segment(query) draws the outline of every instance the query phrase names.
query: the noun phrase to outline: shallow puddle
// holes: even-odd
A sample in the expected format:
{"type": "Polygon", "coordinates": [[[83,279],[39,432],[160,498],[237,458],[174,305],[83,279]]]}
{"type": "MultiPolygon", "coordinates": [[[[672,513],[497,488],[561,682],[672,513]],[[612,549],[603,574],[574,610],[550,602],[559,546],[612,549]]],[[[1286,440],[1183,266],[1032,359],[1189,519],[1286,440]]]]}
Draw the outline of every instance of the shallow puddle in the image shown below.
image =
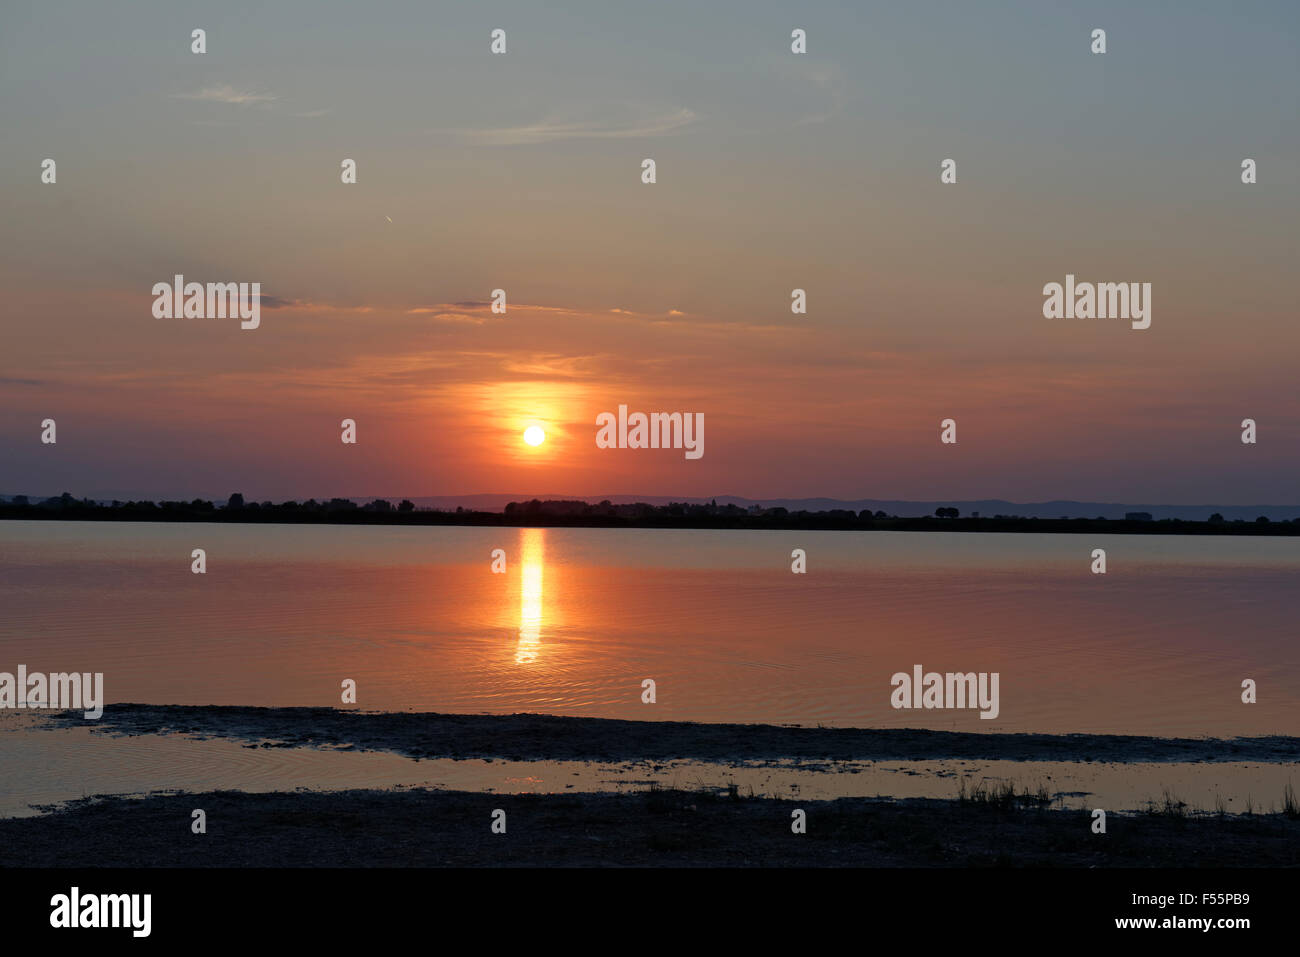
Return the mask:
{"type": "Polygon", "coordinates": [[[416,787],[507,793],[561,793],[567,791],[645,791],[651,786],[725,790],[734,784],[742,795],[816,800],[847,796],[955,799],[964,780],[967,789],[1013,781],[1019,791],[1044,789],[1058,806],[1135,810],[1170,799],[1186,803],[1188,810],[1213,811],[1220,805],[1230,813],[1280,809],[1286,786],[1300,780],[1298,765],[1249,762],[1181,763],[1135,763],[942,760],[873,762],[780,761],[771,763],[519,761],[488,759],[414,759],[386,752],[256,746],[220,739],[199,739],[184,735],[112,736],[80,728],[37,730],[34,721],[8,721],[0,732],[0,818],[40,814],[40,808],[92,795],[115,794],[141,795],[160,790],[199,791],[238,790],[251,792],[416,787]]]}

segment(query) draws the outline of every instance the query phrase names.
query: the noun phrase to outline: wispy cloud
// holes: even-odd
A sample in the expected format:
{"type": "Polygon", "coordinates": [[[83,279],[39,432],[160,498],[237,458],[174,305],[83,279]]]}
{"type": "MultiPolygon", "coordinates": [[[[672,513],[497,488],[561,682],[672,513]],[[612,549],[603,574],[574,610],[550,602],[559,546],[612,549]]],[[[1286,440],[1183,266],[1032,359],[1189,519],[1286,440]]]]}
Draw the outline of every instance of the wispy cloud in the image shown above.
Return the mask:
{"type": "Polygon", "coordinates": [[[260,308],[274,310],[315,313],[363,314],[373,312],[374,308],[367,305],[354,305],[316,301],[308,299],[288,298],[262,293],[257,296],[260,308]]]}
{"type": "Polygon", "coordinates": [[[633,110],[638,116],[613,122],[584,119],[548,118],[535,123],[510,127],[478,129],[458,129],[447,131],[464,142],[474,145],[497,146],[525,145],[584,139],[625,139],[677,134],[697,121],[697,114],[688,108],[683,107],[673,110],[650,113],[633,110]]]}
{"type": "Polygon", "coordinates": [[[172,94],[173,98],[205,102],[222,103],[244,106],[253,105],[268,105],[279,99],[276,95],[237,89],[229,84],[216,84],[204,88],[194,93],[172,94]]]}
{"type": "Polygon", "coordinates": [[[810,60],[800,57],[781,57],[776,63],[778,71],[808,85],[820,101],[814,109],[800,116],[795,125],[800,126],[824,122],[840,113],[848,99],[846,86],[841,68],[834,62],[810,60]]]}
{"type": "Polygon", "coordinates": [[[430,307],[419,307],[407,310],[407,315],[416,315],[427,316],[438,322],[475,324],[476,325],[484,323],[488,319],[488,315],[444,310],[430,307]]]}
{"type": "MultiPolygon", "coordinates": [[[[492,304],[491,300],[462,300],[454,302],[413,307],[405,310],[406,315],[427,316],[437,322],[474,324],[480,325],[486,322],[505,320],[509,315],[494,314],[491,310],[492,304]]],[[[580,312],[567,308],[532,304],[510,303],[507,310],[516,314],[579,316],[580,312]]]]}

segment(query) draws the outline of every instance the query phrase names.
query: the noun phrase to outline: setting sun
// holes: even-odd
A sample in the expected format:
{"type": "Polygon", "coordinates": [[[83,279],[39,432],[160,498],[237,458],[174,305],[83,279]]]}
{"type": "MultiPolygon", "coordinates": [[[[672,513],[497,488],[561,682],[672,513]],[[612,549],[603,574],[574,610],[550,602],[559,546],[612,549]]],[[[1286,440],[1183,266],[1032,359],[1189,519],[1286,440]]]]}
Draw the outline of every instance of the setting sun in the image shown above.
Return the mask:
{"type": "Polygon", "coordinates": [[[539,426],[534,425],[529,427],[524,431],[523,438],[526,443],[532,446],[538,446],[544,442],[545,438],[545,431],[539,426]]]}

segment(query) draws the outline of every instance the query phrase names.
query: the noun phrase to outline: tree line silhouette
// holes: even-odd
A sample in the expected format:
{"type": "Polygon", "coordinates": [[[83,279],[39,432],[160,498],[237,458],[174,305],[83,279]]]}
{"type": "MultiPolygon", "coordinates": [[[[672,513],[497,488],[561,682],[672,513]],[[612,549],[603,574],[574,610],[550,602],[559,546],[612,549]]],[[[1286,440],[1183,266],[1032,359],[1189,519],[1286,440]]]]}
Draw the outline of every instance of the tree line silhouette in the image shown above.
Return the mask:
{"type": "Polygon", "coordinates": [[[202,499],[187,501],[125,501],[99,502],[66,493],[34,502],[22,495],[0,502],[0,519],[39,519],[263,523],[303,524],[307,523],[583,527],[750,528],[840,530],[1074,532],[1170,534],[1300,535],[1300,519],[1274,522],[1262,515],[1252,522],[1225,519],[1217,512],[1205,521],[1174,519],[1153,520],[1144,513],[1132,513],[1124,519],[1042,518],[1005,515],[962,517],[956,507],[938,507],[933,516],[894,516],[881,511],[841,509],[813,511],[771,507],[710,503],[590,503],[580,500],[531,500],[508,503],[501,512],[466,509],[420,508],[407,498],[395,504],[382,498],[361,503],[345,498],[280,502],[248,502],[241,493],[231,494],[224,504],[202,499]]]}

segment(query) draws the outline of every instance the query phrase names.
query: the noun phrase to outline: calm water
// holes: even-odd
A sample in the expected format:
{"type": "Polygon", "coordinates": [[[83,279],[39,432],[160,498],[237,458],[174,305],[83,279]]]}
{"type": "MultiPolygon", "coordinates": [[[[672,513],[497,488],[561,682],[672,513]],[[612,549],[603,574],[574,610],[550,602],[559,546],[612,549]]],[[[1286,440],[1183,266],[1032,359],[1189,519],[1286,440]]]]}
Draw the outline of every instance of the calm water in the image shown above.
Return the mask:
{"type": "Polygon", "coordinates": [[[0,671],[103,671],[109,702],[339,706],[341,680],[355,678],[362,709],[461,712],[539,712],[606,717],[1015,731],[1206,735],[1300,734],[1300,657],[1295,616],[1300,570],[1300,539],[916,533],[243,526],[3,521],[0,525],[0,671]],[[1000,672],[1001,715],[980,721],[975,712],[892,710],[890,676],[920,663],[927,670],[1000,672]],[[1239,685],[1246,676],[1259,683],[1259,704],[1242,705],[1239,685]],[[207,551],[208,574],[190,574],[190,552],[198,546],[207,551]],[[1090,551],[1107,550],[1109,574],[1090,575],[1090,551]],[[793,548],[808,552],[808,574],[790,573],[793,548]],[[658,703],[640,703],[644,678],[657,681],[658,703]],[[490,571],[494,548],[507,552],[506,574],[490,571]]]}

